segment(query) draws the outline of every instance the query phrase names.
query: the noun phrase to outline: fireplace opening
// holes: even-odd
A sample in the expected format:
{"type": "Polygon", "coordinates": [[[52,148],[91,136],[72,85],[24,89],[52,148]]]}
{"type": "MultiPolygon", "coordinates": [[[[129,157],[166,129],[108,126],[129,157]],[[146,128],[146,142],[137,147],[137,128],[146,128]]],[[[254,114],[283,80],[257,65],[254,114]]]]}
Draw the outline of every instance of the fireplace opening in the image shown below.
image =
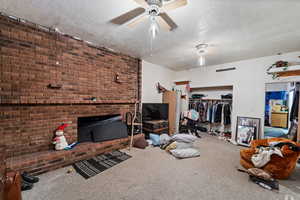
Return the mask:
{"type": "Polygon", "coordinates": [[[122,122],[122,117],[119,115],[107,115],[103,116],[78,117],[78,141],[79,143],[86,142],[100,142],[117,139],[124,138],[128,137],[127,127],[123,121],[122,122]]]}

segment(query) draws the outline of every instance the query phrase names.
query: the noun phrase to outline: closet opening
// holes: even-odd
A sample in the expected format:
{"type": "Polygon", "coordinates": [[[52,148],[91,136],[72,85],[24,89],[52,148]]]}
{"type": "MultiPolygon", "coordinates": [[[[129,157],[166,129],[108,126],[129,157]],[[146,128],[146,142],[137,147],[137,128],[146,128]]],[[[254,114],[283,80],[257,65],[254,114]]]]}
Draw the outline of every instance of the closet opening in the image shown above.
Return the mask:
{"type": "Polygon", "coordinates": [[[279,83],[270,83],[266,84],[265,97],[265,106],[264,129],[264,137],[267,138],[279,137],[282,138],[288,138],[294,141],[298,140],[297,139],[298,126],[299,100],[299,94],[300,82],[283,82],[279,83]]]}
{"type": "Polygon", "coordinates": [[[225,86],[203,87],[191,88],[191,91],[189,101],[189,110],[196,110],[199,114],[199,118],[196,125],[200,131],[204,131],[212,135],[220,136],[226,140],[230,140],[232,133],[231,127],[232,119],[232,110],[233,90],[233,86],[227,85],[229,86],[225,86]]]}

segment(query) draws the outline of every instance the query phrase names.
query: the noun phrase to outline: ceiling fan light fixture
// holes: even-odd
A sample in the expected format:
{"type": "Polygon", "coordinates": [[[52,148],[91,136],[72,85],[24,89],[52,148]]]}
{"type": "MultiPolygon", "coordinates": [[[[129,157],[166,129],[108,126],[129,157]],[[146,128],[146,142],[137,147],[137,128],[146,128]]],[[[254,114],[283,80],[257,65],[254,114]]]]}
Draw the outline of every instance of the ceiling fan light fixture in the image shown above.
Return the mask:
{"type": "Polygon", "coordinates": [[[199,64],[200,66],[204,66],[206,61],[205,58],[204,54],[203,56],[202,54],[199,58],[199,64]]]}
{"type": "Polygon", "coordinates": [[[200,50],[204,50],[208,48],[208,44],[202,43],[204,44],[198,44],[196,47],[196,49],[200,51],[200,50]]]}
{"type": "Polygon", "coordinates": [[[207,52],[208,44],[203,44],[205,43],[201,44],[200,44],[196,46],[197,54],[198,52],[199,57],[198,61],[200,66],[204,66],[206,63],[205,55],[207,52]]]}
{"type": "Polygon", "coordinates": [[[156,17],[154,16],[150,16],[150,25],[149,32],[152,40],[154,40],[157,36],[159,33],[160,28],[156,20],[156,17]]]}

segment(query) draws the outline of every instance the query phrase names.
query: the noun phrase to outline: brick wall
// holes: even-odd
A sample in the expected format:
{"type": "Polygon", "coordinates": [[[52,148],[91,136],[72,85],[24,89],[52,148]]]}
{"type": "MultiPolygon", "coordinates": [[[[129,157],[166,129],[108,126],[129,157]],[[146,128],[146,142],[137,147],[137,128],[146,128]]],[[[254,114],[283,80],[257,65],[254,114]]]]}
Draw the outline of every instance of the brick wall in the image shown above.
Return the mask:
{"type": "MultiPolygon", "coordinates": [[[[3,144],[4,143],[0,141],[0,199],[4,198],[3,197],[4,182],[3,182],[5,177],[6,161],[5,153],[5,149],[3,144]]],[[[0,136],[2,136],[3,138],[3,136],[0,132],[0,136]]]]}
{"type": "Polygon", "coordinates": [[[4,133],[4,140],[7,145],[6,150],[7,156],[12,157],[52,149],[51,142],[55,128],[62,123],[68,123],[72,124],[65,130],[68,142],[76,141],[77,135],[77,118],[84,116],[93,116],[124,113],[133,109],[135,100],[140,100],[141,84],[141,72],[139,60],[123,54],[112,52],[107,49],[92,46],[85,42],[76,40],[68,36],[61,35],[57,33],[39,29],[33,24],[20,22],[0,15],[0,45],[1,49],[0,58],[0,131],[4,133]],[[61,85],[60,89],[48,87],[49,85],[61,85]],[[117,73],[120,78],[120,82],[114,81],[117,73]],[[92,97],[97,97],[96,101],[88,100],[92,97]]]}

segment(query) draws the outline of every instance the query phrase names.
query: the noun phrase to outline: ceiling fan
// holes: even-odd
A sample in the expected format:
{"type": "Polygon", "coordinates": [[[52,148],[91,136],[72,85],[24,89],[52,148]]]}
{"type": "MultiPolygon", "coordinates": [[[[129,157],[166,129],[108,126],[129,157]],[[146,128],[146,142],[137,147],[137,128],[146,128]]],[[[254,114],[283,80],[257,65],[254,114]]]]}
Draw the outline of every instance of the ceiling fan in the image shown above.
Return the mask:
{"type": "Polygon", "coordinates": [[[142,6],[132,10],[113,19],[110,22],[117,25],[122,25],[128,23],[126,22],[130,22],[126,26],[133,27],[140,23],[144,21],[145,21],[149,16],[152,21],[157,21],[160,27],[164,28],[166,30],[171,31],[175,30],[178,26],[177,25],[169,16],[166,12],[167,11],[175,10],[176,9],[187,5],[187,0],[134,0],[134,1],[142,6]]]}

